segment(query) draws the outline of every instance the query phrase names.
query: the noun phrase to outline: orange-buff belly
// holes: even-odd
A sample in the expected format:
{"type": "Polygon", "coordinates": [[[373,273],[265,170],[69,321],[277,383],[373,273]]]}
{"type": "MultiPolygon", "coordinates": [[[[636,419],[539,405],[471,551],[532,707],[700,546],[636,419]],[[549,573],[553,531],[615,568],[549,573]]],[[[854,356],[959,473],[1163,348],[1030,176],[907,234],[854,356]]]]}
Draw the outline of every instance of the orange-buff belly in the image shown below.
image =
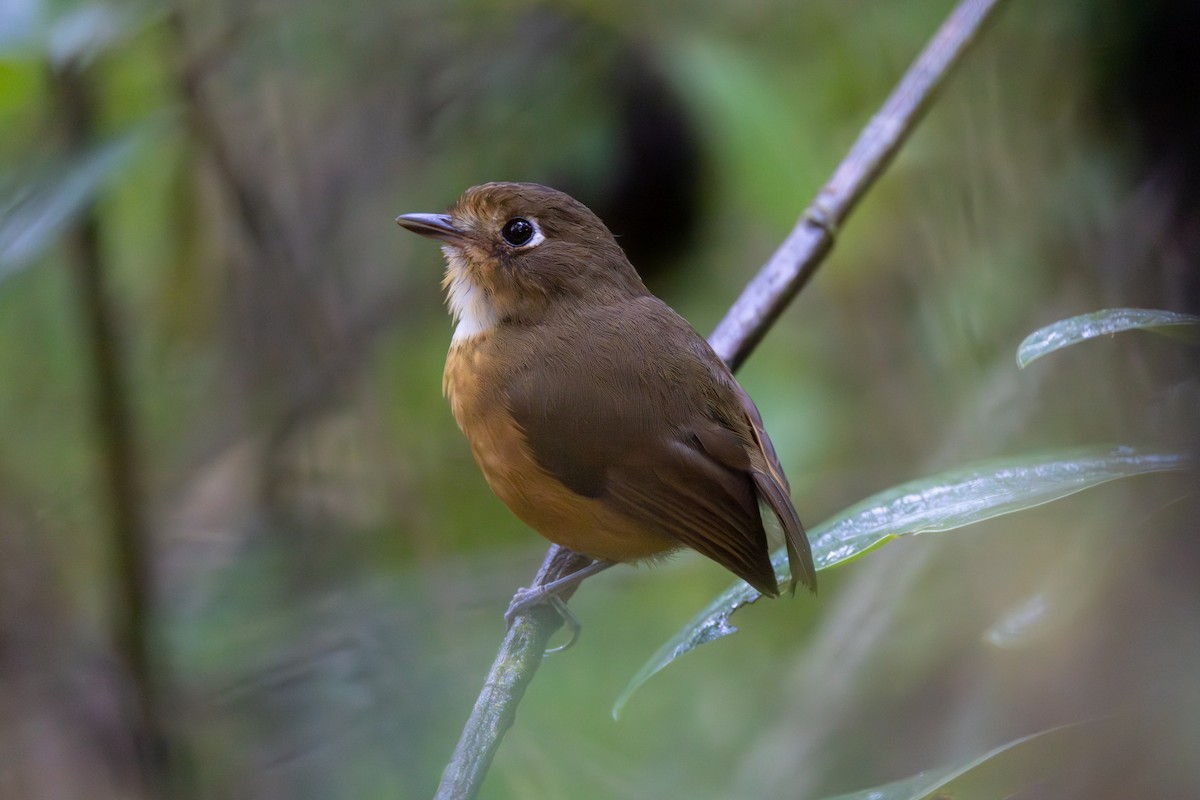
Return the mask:
{"type": "Polygon", "coordinates": [[[443,386],[457,423],[469,441],[475,459],[493,492],[515,515],[547,539],[562,546],[598,559],[629,562],[655,557],[679,548],[681,544],[671,536],[650,529],[609,508],[602,500],[577,494],[540,466],[532,456],[524,434],[508,412],[498,387],[478,370],[482,337],[454,343],[447,359],[443,386]]]}

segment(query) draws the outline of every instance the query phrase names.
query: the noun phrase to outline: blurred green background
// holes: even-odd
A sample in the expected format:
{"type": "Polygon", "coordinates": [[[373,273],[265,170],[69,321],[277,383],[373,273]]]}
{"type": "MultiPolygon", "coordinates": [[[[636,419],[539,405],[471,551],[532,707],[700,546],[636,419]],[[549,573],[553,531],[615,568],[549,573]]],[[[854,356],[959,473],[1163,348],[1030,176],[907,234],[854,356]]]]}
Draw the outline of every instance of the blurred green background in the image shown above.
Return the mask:
{"type": "MultiPolygon", "coordinates": [[[[215,0],[148,4],[0,0],[0,798],[137,797],[137,752],[156,749],[131,700],[150,684],[170,729],[172,771],[184,797],[429,798],[503,634],[501,615],[514,588],[528,584],[546,545],[491,497],[439,393],[451,327],[439,293],[440,253],[392,224],[397,213],[441,210],[467,186],[489,180],[539,180],[573,193],[608,221],[653,289],[706,333],[785,234],[951,7],[948,1],[598,2],[215,0]],[[151,661],[128,664],[140,630],[151,661]]],[[[944,537],[905,539],[822,576],[821,595],[759,604],[737,617],[742,634],[701,650],[652,681],[613,723],[610,705],[642,662],[730,579],[718,566],[690,553],[657,568],[618,568],[589,581],[571,603],[585,628],[577,647],[543,664],[483,791],[488,798],[826,797],[964,760],[1023,734],[1079,719],[1112,718],[1112,738],[1079,756],[1060,785],[993,782],[977,796],[1200,796],[1200,546],[1194,476],[1137,478],[944,537]]],[[[961,67],[896,162],[841,233],[834,254],[740,373],[776,442],[801,515],[810,525],[879,489],[967,461],[1095,442],[1195,448],[1196,352],[1142,333],[1091,343],[1018,371],[1013,352],[1027,332],[1059,318],[1116,305],[1198,312],[1200,63],[1193,45],[1200,14],[1186,2],[1012,2],[961,67]]]]}

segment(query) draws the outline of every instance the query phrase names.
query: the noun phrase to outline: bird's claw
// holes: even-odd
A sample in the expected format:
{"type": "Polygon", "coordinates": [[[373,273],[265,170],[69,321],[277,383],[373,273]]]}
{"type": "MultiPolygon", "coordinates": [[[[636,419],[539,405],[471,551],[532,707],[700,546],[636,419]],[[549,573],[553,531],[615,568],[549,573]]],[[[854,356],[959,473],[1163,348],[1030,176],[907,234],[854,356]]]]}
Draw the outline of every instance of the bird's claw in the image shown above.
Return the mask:
{"type": "Polygon", "coordinates": [[[545,591],[545,587],[519,588],[504,615],[507,628],[511,628],[517,618],[537,605],[548,605],[556,611],[570,632],[570,637],[564,644],[545,650],[544,655],[561,652],[571,647],[578,640],[582,625],[563,599],[555,593],[545,591]]]}

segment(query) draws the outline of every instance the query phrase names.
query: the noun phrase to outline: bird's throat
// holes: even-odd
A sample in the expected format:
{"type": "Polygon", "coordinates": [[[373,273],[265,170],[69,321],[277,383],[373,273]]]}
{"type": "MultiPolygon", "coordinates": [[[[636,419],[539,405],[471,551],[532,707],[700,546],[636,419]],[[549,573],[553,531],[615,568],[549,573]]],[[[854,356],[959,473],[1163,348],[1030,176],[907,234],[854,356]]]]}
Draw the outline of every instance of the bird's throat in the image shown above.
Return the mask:
{"type": "Polygon", "coordinates": [[[499,318],[484,290],[472,279],[468,263],[458,249],[452,246],[445,246],[443,250],[447,260],[447,268],[443,284],[447,294],[449,310],[456,324],[452,342],[459,343],[488,333],[497,325],[499,318]]]}

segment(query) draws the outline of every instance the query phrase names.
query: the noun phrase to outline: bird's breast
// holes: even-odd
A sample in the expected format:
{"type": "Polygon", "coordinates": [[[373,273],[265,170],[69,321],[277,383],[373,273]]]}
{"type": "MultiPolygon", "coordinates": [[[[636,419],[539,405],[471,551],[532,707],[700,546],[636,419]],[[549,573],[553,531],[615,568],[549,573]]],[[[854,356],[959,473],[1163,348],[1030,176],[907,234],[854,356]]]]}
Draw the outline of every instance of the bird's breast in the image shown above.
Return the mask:
{"type": "Polygon", "coordinates": [[[504,399],[505,381],[503,366],[497,360],[491,334],[453,342],[448,354],[443,379],[443,389],[457,424],[469,441],[474,455],[490,484],[494,477],[502,479],[515,471],[522,470],[531,459],[519,429],[508,410],[504,399]]]}
{"type": "Polygon", "coordinates": [[[525,432],[514,419],[504,396],[514,366],[506,354],[504,341],[491,334],[453,342],[447,360],[442,385],[457,423],[468,440],[474,457],[492,491],[519,518],[550,541],[597,558],[628,562],[656,556],[679,547],[679,543],[618,513],[601,501],[578,494],[537,463],[525,432]]]}

